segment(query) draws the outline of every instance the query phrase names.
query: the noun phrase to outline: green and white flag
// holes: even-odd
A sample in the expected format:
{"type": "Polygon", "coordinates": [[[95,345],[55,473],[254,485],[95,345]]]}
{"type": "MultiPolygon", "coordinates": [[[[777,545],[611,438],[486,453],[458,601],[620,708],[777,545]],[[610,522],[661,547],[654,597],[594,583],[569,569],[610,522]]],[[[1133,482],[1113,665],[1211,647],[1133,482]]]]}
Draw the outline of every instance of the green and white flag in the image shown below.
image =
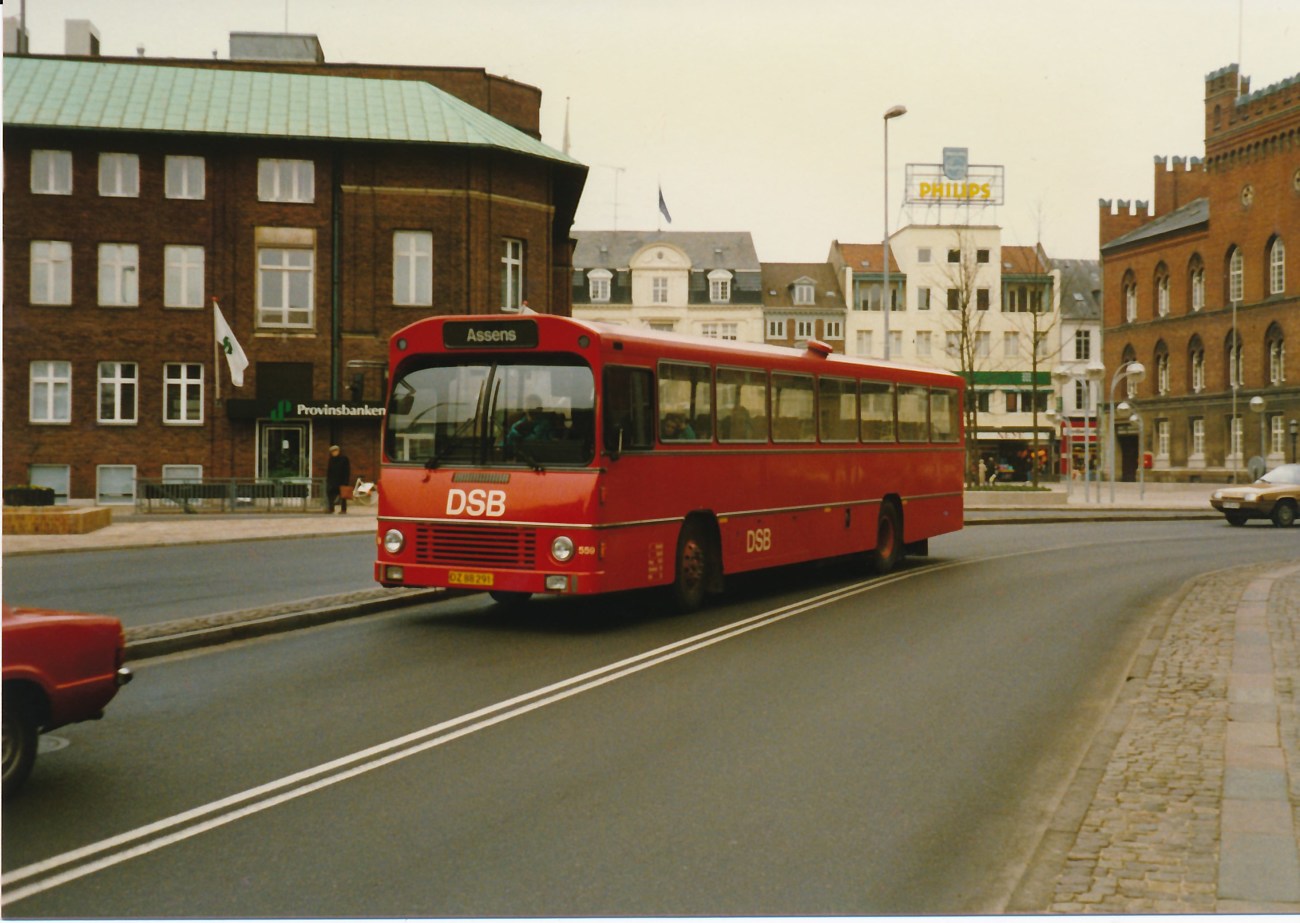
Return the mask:
{"type": "Polygon", "coordinates": [[[225,354],[229,367],[232,384],[237,387],[242,387],[244,379],[244,371],[249,366],[249,361],[244,351],[236,339],[221,310],[215,296],[213,300],[216,344],[219,350],[225,354]]]}

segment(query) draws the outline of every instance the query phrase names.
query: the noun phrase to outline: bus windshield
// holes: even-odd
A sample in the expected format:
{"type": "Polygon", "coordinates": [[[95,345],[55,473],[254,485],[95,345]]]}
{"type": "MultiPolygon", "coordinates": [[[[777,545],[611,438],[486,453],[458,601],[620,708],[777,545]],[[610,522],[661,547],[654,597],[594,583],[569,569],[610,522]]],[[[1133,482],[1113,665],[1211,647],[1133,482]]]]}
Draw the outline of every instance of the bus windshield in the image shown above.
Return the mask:
{"type": "Polygon", "coordinates": [[[385,419],[384,451],[389,461],[417,463],[433,469],[445,464],[460,466],[578,466],[590,464],[594,456],[594,380],[591,368],[576,357],[542,358],[532,354],[525,360],[432,356],[398,370],[385,419]]]}

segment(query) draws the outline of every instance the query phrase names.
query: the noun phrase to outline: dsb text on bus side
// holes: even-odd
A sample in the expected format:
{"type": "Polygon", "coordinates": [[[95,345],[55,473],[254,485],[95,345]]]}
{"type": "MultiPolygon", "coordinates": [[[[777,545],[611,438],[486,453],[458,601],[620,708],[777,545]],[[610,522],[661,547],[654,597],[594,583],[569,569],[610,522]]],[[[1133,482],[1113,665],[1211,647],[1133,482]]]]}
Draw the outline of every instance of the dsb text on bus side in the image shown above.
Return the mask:
{"type": "Polygon", "coordinates": [[[813,340],[806,350],[691,338],[543,315],[427,318],[397,331],[390,340],[390,391],[384,425],[376,580],[386,585],[485,589],[501,602],[518,602],[533,594],[589,594],[668,586],[679,609],[696,608],[731,573],[853,554],[881,573],[894,567],[906,552],[925,553],[928,538],[962,528],[962,379],[944,371],[840,356],[813,340]]]}

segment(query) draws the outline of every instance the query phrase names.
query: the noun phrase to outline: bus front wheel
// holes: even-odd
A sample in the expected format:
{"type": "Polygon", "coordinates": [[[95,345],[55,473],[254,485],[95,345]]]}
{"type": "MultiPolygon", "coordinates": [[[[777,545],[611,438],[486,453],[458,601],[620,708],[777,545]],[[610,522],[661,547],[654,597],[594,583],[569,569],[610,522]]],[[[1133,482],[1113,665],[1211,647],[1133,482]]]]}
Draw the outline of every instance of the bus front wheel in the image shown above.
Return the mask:
{"type": "Polygon", "coordinates": [[[882,503],[878,521],[876,546],[868,554],[868,563],[871,571],[880,575],[887,574],[899,564],[903,556],[903,546],[901,516],[894,502],[887,500],[882,503]]]}
{"type": "Polygon", "coordinates": [[[704,603],[708,584],[709,562],[708,539],[704,529],[696,522],[687,522],[680,533],[677,546],[675,579],[672,585],[672,597],[675,608],[681,613],[697,611],[704,603]]]}

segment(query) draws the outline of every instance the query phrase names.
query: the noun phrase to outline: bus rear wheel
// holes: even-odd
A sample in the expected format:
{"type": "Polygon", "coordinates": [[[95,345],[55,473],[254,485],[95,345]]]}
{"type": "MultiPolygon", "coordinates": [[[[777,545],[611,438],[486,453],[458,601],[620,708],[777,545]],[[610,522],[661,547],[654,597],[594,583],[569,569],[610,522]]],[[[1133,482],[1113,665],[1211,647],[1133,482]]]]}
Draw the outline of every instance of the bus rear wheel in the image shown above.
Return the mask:
{"type": "Polygon", "coordinates": [[[894,501],[887,500],[882,503],[878,521],[876,546],[868,554],[868,566],[873,573],[881,575],[889,573],[899,564],[903,556],[903,546],[901,516],[894,501]]]}
{"type": "Polygon", "coordinates": [[[676,556],[676,571],[671,590],[673,603],[677,611],[684,613],[696,611],[703,605],[708,587],[709,565],[709,544],[705,531],[698,523],[687,522],[683,527],[678,540],[676,556]]]}

